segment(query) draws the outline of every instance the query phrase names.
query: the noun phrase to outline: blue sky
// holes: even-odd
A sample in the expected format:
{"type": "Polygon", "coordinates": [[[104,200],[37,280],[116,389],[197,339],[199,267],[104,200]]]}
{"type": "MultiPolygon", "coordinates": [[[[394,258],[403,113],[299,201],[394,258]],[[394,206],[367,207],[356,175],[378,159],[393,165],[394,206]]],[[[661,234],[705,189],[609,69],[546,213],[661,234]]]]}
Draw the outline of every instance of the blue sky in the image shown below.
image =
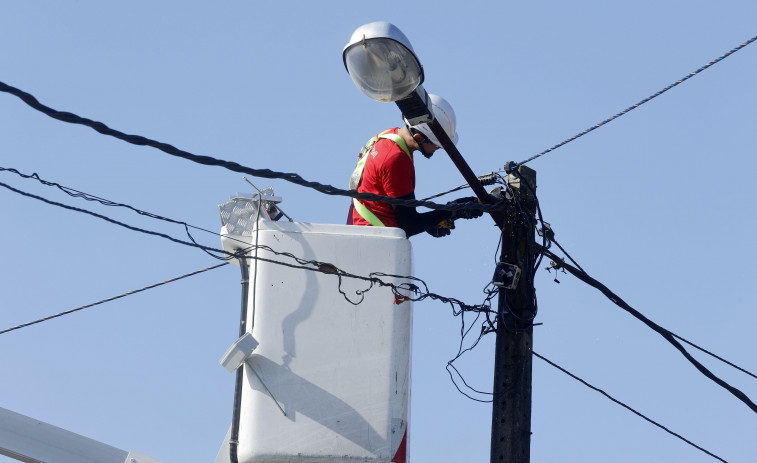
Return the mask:
{"type": "MultiPolygon", "coordinates": [[[[342,64],[341,51],[355,27],[378,19],[393,22],[409,37],[425,68],[427,90],[445,96],[457,112],[460,151],[478,174],[500,169],[508,160],[521,161],[617,113],[757,35],[757,4],[749,1],[525,2],[271,2],[85,2],[4,2],[0,24],[0,81],[34,94],[42,103],[191,151],[259,168],[299,173],[308,179],[345,188],[359,147],[374,133],[401,122],[396,105],[372,102],[356,90],[342,64]]],[[[559,242],[592,275],[658,324],[754,372],[757,247],[753,245],[756,153],[757,47],[754,43],[697,76],[613,122],[528,164],[537,171],[539,203],[559,242]]],[[[134,450],[166,462],[212,462],[230,422],[234,379],[217,362],[236,336],[239,305],[239,269],[228,266],[134,296],[0,336],[0,405],[124,449],[134,450]]],[[[729,462],[751,461],[757,452],[756,414],[701,374],[664,340],[574,277],[539,272],[536,283],[540,309],[534,336],[535,351],[729,462]]],[[[1,190],[0,197],[1,329],[126,292],[215,264],[205,253],[1,190]]],[[[213,231],[221,228],[216,205],[235,193],[249,190],[241,175],[216,167],[205,167],[48,118],[9,94],[0,94],[0,165],[213,231]]],[[[532,462],[714,461],[539,360],[534,358],[532,462]]],[[[491,408],[459,395],[443,367],[458,349],[460,322],[445,305],[428,300],[415,305],[410,460],[417,462],[488,461],[491,408]]],[[[449,238],[413,237],[415,275],[439,293],[476,304],[492,274],[498,235],[488,218],[461,223],[449,238]]],[[[301,222],[344,223],[348,202],[281,181],[250,179],[260,187],[273,185],[286,213],[301,222]]],[[[182,238],[183,228],[75,199],[2,171],[0,183],[182,238]]],[[[462,177],[441,151],[431,160],[417,159],[417,195],[424,197],[462,184],[462,177]]],[[[456,365],[477,389],[491,389],[494,339],[491,335],[456,365]]],[[[757,400],[756,380],[695,353],[719,376],[757,400]]],[[[205,245],[219,246],[219,237],[198,231],[193,236],[205,245]]]]}

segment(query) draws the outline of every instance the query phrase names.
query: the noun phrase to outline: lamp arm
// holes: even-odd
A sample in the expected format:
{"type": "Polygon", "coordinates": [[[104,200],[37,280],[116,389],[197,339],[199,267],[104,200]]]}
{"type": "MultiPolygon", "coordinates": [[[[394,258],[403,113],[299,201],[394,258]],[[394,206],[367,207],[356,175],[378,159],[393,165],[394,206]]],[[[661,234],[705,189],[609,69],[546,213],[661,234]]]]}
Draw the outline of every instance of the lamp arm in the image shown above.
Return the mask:
{"type": "MultiPolygon", "coordinates": [[[[459,151],[436,119],[434,119],[427,123],[429,127],[440,142],[443,148],[460,172],[482,204],[495,204],[492,198],[486,191],[478,178],[471,169],[459,151]]],[[[498,227],[502,229],[504,225],[504,216],[501,212],[495,211],[488,212],[498,227]]]]}

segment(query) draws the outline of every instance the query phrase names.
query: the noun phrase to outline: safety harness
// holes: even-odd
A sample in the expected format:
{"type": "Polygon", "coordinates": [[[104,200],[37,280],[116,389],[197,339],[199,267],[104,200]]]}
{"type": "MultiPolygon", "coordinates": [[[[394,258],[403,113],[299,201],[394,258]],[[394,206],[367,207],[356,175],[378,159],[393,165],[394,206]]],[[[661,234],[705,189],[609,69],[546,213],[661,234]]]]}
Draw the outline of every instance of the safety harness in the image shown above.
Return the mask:
{"type": "MultiPolygon", "coordinates": [[[[360,152],[359,159],[350,179],[350,189],[357,191],[360,184],[363,172],[368,156],[376,142],[381,139],[387,139],[392,141],[398,145],[408,156],[412,163],[412,157],[406,144],[402,138],[398,135],[390,132],[390,128],[369,139],[360,152]]],[[[357,199],[353,197],[353,205],[358,214],[373,226],[385,227],[384,223],[372,212],[363,204],[357,199]]]]}

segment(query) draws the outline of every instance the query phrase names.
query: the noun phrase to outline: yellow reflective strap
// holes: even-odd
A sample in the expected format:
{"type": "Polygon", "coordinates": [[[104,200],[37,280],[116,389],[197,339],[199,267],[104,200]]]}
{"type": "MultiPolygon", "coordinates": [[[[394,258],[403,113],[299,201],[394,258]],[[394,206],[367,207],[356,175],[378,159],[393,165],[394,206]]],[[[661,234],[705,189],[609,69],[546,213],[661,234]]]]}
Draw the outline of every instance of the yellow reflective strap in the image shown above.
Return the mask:
{"type": "Polygon", "coordinates": [[[358,161],[355,169],[352,174],[350,178],[350,183],[349,188],[356,191],[359,185],[365,165],[368,156],[362,156],[358,161]]]}
{"type": "MultiPolygon", "coordinates": [[[[387,139],[391,140],[401,148],[408,156],[412,163],[412,157],[406,143],[399,135],[388,132],[392,129],[387,129],[376,136],[372,137],[364,146],[360,153],[360,156],[355,169],[350,178],[350,189],[357,191],[368,156],[367,155],[379,139],[387,139]]],[[[369,223],[373,226],[385,227],[385,226],[379,218],[357,199],[353,198],[353,203],[355,211],[369,223]]]]}
{"type": "Polygon", "coordinates": [[[390,133],[381,133],[378,138],[389,139],[393,141],[407,154],[412,162],[412,157],[408,148],[404,141],[399,135],[390,133]]]}
{"type": "Polygon", "coordinates": [[[368,222],[373,226],[381,227],[385,226],[381,220],[364,205],[357,199],[353,198],[353,204],[356,212],[368,222]]]}
{"type": "Polygon", "coordinates": [[[367,159],[367,155],[378,140],[380,136],[385,135],[390,129],[388,129],[381,132],[377,135],[368,140],[360,152],[358,161],[355,169],[350,178],[349,188],[353,190],[357,190],[361,179],[363,170],[367,159]]]}

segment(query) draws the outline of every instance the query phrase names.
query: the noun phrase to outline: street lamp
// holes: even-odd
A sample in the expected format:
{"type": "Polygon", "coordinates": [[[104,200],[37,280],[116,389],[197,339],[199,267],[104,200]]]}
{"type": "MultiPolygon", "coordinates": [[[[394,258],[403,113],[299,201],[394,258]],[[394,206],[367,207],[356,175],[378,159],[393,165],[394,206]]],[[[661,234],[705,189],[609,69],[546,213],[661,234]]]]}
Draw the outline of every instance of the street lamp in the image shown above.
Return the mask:
{"type": "Polygon", "coordinates": [[[343,60],[348,73],[359,90],[372,99],[382,102],[395,102],[411,125],[414,125],[434,120],[428,95],[421,85],[424,80],[423,68],[409,41],[402,31],[391,23],[380,21],[364,25],[355,30],[343,51],[343,60]]]}
{"type": "MultiPolygon", "coordinates": [[[[492,204],[492,198],[485,190],[446,132],[434,117],[427,93],[421,84],[424,80],[423,69],[407,37],[395,26],[387,22],[368,23],[356,29],[343,51],[343,60],[348,73],[359,90],[372,99],[383,102],[395,102],[411,126],[426,122],[432,131],[482,204],[492,204]]],[[[492,218],[501,229],[504,223],[502,213],[491,212],[492,218]]]]}
{"type": "Polygon", "coordinates": [[[424,80],[423,69],[406,36],[395,26],[387,22],[374,22],[362,26],[355,30],[343,51],[343,60],[347,70],[357,87],[366,95],[372,99],[383,102],[392,102],[406,97],[424,80]]]}

